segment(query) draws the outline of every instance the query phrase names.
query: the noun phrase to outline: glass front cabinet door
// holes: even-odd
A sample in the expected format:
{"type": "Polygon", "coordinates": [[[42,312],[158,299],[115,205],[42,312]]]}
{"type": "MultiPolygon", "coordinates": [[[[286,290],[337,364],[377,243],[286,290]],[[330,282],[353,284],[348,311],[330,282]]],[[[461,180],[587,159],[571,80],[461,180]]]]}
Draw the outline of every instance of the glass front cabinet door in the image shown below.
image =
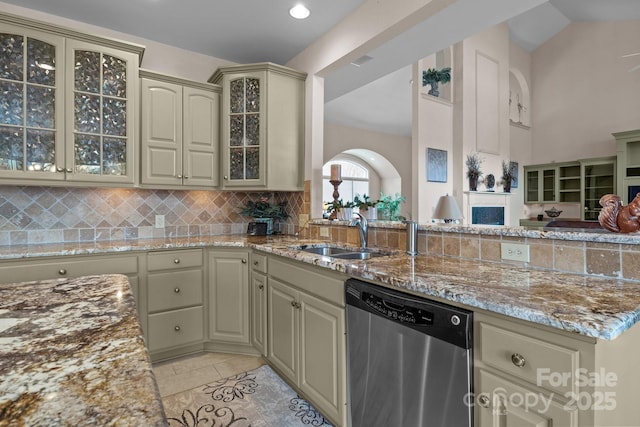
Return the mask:
{"type": "Polygon", "coordinates": [[[297,191],[303,190],[304,132],[304,94],[306,74],[271,63],[258,63],[218,69],[208,81],[222,86],[221,128],[222,184],[223,188],[241,188],[247,190],[297,191]]]}
{"type": "Polygon", "coordinates": [[[99,44],[102,38],[92,37],[96,44],[65,37],[65,29],[57,30],[50,26],[47,31],[36,31],[37,24],[13,25],[2,22],[6,17],[0,15],[0,84],[2,92],[0,99],[0,178],[24,180],[98,182],[134,184],[134,117],[137,88],[137,70],[140,47],[135,45],[130,49],[111,48],[127,45],[121,42],[109,41],[109,47],[99,44]]]}
{"type": "Polygon", "coordinates": [[[67,63],[69,70],[67,74],[67,124],[66,139],[68,144],[65,159],[65,171],[68,180],[133,183],[134,145],[135,96],[137,89],[137,56],[132,54],[104,47],[97,48],[91,44],[74,40],[67,42],[67,63]]]}
{"type": "Polygon", "coordinates": [[[55,180],[64,179],[64,174],[57,173],[57,163],[63,164],[64,159],[58,159],[64,151],[64,136],[62,132],[64,115],[63,97],[64,75],[60,70],[63,57],[63,38],[41,34],[28,30],[10,26],[3,27],[0,34],[0,84],[2,95],[0,99],[0,177],[55,180]]]}

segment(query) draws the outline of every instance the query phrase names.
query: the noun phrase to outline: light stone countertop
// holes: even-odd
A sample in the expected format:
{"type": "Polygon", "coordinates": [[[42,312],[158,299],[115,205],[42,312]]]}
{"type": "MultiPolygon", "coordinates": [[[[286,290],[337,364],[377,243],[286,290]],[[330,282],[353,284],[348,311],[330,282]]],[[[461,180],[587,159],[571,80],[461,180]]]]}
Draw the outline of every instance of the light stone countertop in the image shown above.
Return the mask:
{"type": "Polygon", "coordinates": [[[629,281],[531,269],[511,265],[428,255],[411,257],[399,251],[387,256],[363,261],[339,260],[303,252],[295,249],[305,245],[327,245],[324,241],[301,240],[291,237],[250,237],[243,235],[229,235],[192,238],[160,239],[99,243],[47,245],[18,247],[0,247],[0,259],[26,258],[36,256],[71,255],[195,247],[248,247],[345,273],[350,276],[464,305],[471,309],[481,309],[595,338],[611,340],[640,321],[640,284],[629,281]]]}
{"type": "Polygon", "coordinates": [[[100,276],[87,276],[75,279],[58,279],[0,285],[0,426],[108,426],[168,426],[138,319],[135,302],[125,275],[105,275],[100,276]]]}

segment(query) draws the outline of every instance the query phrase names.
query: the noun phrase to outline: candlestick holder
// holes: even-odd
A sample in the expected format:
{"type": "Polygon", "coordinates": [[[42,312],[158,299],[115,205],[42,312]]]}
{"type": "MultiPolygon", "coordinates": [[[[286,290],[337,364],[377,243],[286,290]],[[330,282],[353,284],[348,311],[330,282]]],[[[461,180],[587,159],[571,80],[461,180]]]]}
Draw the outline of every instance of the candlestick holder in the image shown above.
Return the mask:
{"type": "MultiPolygon", "coordinates": [[[[334,207],[337,205],[340,196],[338,190],[339,185],[342,183],[342,180],[330,180],[329,182],[333,185],[334,189],[333,194],[334,203],[334,207]]],[[[334,209],[330,215],[329,218],[330,220],[337,219],[337,209],[334,208],[334,209]]]]}

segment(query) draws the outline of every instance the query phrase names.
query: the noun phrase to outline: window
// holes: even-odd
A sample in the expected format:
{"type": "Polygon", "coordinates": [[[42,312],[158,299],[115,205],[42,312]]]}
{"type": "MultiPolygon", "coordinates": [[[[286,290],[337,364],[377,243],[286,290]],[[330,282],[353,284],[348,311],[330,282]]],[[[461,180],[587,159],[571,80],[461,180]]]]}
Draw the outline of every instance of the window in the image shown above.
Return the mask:
{"type": "Polygon", "coordinates": [[[341,165],[341,170],[342,182],[339,187],[340,199],[344,201],[352,201],[356,194],[369,194],[369,173],[368,169],[355,162],[346,160],[334,160],[327,163],[323,166],[323,202],[329,202],[333,201],[333,185],[329,182],[332,164],[337,164],[341,165]]]}

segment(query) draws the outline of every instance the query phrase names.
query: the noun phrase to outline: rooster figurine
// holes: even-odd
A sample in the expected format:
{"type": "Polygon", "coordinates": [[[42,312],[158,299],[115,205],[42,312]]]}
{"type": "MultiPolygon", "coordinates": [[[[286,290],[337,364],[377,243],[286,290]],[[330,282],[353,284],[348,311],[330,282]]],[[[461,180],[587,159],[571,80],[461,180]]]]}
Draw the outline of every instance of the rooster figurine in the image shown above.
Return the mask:
{"type": "Polygon", "coordinates": [[[601,197],[599,203],[602,207],[598,219],[602,227],[612,232],[629,233],[640,231],[640,193],[638,193],[632,201],[625,206],[622,206],[622,202],[620,197],[614,194],[608,194],[601,197]]]}

